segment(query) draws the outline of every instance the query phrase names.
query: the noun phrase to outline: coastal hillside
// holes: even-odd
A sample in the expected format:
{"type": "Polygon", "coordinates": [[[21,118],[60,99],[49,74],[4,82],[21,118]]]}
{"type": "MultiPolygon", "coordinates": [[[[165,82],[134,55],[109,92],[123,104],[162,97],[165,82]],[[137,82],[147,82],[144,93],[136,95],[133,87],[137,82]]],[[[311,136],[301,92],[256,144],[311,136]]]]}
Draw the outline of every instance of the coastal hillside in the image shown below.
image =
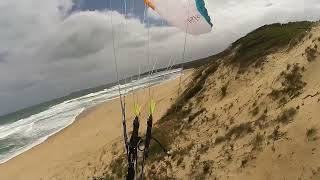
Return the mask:
{"type": "MultiPolygon", "coordinates": [[[[146,179],[191,179],[242,180],[289,180],[293,179],[300,180],[309,179],[316,180],[320,179],[320,88],[320,23],[296,22],[295,23],[266,25],[252,32],[235,42],[223,52],[207,59],[210,63],[194,69],[192,77],[185,81],[184,91],[177,100],[172,99],[172,105],[161,119],[157,121],[153,130],[154,136],[162,142],[170,151],[170,156],[165,155],[159,146],[153,145],[150,150],[150,154],[145,171],[146,179]]],[[[119,138],[110,149],[103,150],[98,165],[92,168],[94,174],[92,179],[122,179],[126,173],[126,161],[122,143],[119,138]],[[113,157],[105,158],[105,152],[111,152],[113,157]]]]}

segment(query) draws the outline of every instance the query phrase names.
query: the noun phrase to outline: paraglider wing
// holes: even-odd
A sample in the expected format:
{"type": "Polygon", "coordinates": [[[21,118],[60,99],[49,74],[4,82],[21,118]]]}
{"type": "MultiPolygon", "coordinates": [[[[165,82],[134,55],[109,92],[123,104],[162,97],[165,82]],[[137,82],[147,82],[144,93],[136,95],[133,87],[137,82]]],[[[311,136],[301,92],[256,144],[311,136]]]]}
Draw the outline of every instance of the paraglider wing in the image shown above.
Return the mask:
{"type": "Polygon", "coordinates": [[[171,25],[175,26],[182,30],[187,32],[187,33],[196,35],[203,34],[207,33],[211,31],[213,25],[211,19],[205,6],[204,0],[144,0],[145,4],[155,11],[164,19],[171,25]]]}

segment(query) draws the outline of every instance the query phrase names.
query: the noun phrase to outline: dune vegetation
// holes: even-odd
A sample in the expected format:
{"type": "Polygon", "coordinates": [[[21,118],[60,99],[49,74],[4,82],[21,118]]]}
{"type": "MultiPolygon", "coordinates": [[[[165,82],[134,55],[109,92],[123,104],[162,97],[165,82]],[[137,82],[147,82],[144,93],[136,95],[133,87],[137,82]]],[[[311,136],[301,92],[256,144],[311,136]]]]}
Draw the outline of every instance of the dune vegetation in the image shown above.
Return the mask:
{"type": "MultiPolygon", "coordinates": [[[[196,68],[193,73],[193,77],[185,84],[183,93],[174,101],[171,107],[163,117],[158,121],[153,130],[153,135],[163,143],[170,151],[170,156],[167,156],[157,144],[152,145],[147,163],[146,174],[147,179],[246,179],[320,179],[320,168],[319,164],[320,156],[318,129],[320,128],[319,118],[320,96],[319,90],[320,74],[320,59],[318,46],[320,45],[320,23],[308,22],[295,22],[286,24],[274,24],[261,27],[235,42],[226,50],[220,54],[207,58],[208,64],[196,68]]],[[[93,179],[118,179],[124,177],[126,172],[126,160],[124,153],[114,152],[114,158],[110,163],[106,163],[106,168],[100,171],[93,179]]],[[[114,146],[122,146],[120,142],[114,146]]]]}

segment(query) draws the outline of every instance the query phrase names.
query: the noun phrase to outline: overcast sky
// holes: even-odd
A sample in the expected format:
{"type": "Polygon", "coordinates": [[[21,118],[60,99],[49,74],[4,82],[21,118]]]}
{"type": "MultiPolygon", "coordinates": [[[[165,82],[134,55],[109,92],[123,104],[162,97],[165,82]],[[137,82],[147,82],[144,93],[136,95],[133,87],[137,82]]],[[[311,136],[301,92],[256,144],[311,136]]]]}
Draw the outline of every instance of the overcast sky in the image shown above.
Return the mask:
{"type": "MultiPolygon", "coordinates": [[[[7,113],[54,98],[63,96],[74,91],[91,87],[111,82],[115,80],[112,45],[109,0],[51,0],[47,1],[41,0],[0,0],[0,114],[7,113]]],[[[213,20],[214,28],[211,33],[199,36],[188,36],[186,60],[191,60],[212,55],[224,49],[231,43],[240,37],[262,25],[271,23],[306,20],[320,20],[320,0],[205,0],[209,12],[213,20]]],[[[146,46],[147,28],[142,22],[144,5],[142,0],[128,0],[128,17],[125,21],[124,10],[124,4],[122,0],[113,0],[114,10],[113,14],[115,31],[116,49],[121,77],[137,74],[139,65],[143,65],[143,70],[147,70],[146,46]]],[[[150,12],[149,15],[153,20],[154,25],[150,28],[151,44],[151,61],[157,60],[160,65],[167,64],[170,58],[174,57],[178,64],[183,50],[184,33],[173,27],[167,25],[159,26],[159,19],[155,14],[150,12]]]]}

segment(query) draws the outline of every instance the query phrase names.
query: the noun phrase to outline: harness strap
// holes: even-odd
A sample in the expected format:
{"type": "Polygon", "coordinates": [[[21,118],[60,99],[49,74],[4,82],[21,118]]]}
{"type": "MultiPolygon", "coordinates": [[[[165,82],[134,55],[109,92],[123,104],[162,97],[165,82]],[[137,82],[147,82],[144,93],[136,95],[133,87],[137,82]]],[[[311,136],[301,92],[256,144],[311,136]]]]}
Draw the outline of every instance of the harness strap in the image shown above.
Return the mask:
{"type": "Polygon", "coordinates": [[[146,135],[145,144],[145,148],[144,155],[147,156],[150,145],[150,144],[152,137],[152,131],[153,121],[153,117],[151,113],[150,115],[147,122],[147,128],[146,135]]]}
{"type": "Polygon", "coordinates": [[[146,133],[145,146],[143,154],[142,171],[141,175],[141,179],[143,180],[144,176],[143,177],[144,173],[144,167],[146,159],[147,159],[149,150],[150,144],[152,137],[152,132],[153,118],[152,114],[150,114],[147,121],[147,129],[146,133]]]}
{"type": "Polygon", "coordinates": [[[138,156],[138,145],[141,139],[139,136],[139,127],[140,125],[138,116],[136,116],[133,122],[133,131],[130,140],[129,147],[128,164],[128,169],[127,180],[134,180],[136,171],[136,168],[138,156]]]}

